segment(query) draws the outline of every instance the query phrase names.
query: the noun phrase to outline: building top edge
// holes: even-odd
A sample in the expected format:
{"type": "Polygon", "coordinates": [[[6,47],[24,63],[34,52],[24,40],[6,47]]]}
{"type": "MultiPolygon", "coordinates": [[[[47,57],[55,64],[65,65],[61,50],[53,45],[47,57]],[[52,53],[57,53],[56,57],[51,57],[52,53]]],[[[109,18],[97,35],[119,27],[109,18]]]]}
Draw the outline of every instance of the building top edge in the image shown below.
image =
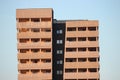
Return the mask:
{"type": "Polygon", "coordinates": [[[99,21],[97,20],[86,20],[88,19],[85,20],[80,19],[82,20],[79,19],[73,20],[72,19],[68,20],[60,20],[54,19],[54,21],[53,19],[54,23],[63,23],[71,21],[99,21]]]}
{"type": "Polygon", "coordinates": [[[35,9],[33,10],[38,9],[49,9],[53,10],[53,8],[19,8],[15,10],[32,10],[35,9]]]}

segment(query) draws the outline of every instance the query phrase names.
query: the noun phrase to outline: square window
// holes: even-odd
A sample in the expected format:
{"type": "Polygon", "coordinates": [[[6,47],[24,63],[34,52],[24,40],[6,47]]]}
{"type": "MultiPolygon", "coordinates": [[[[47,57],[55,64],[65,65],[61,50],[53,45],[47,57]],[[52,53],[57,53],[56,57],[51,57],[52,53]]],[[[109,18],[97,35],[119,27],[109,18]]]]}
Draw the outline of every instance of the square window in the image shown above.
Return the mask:
{"type": "Polygon", "coordinates": [[[61,50],[57,50],[57,54],[62,54],[64,52],[61,50]]]}
{"type": "Polygon", "coordinates": [[[62,70],[57,70],[57,74],[60,75],[62,74],[62,70]]]}
{"type": "Polygon", "coordinates": [[[62,34],[62,30],[57,30],[57,32],[56,30],[57,34],[62,34]]]}
{"type": "Polygon", "coordinates": [[[64,42],[61,40],[57,40],[57,44],[62,44],[64,42]]]}

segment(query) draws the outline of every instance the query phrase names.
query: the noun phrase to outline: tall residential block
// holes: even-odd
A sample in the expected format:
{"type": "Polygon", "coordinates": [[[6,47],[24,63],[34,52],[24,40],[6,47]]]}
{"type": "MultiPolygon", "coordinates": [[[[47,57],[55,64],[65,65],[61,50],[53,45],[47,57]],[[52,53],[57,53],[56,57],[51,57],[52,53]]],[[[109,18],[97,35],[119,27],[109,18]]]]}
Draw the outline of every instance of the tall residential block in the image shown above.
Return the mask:
{"type": "Polygon", "coordinates": [[[53,18],[53,10],[50,8],[42,8],[38,9],[17,9],[16,12],[17,33],[17,37],[18,43],[17,42],[18,55],[18,80],[100,80],[99,67],[99,44],[98,21],[96,20],[57,20],[53,18]]]}

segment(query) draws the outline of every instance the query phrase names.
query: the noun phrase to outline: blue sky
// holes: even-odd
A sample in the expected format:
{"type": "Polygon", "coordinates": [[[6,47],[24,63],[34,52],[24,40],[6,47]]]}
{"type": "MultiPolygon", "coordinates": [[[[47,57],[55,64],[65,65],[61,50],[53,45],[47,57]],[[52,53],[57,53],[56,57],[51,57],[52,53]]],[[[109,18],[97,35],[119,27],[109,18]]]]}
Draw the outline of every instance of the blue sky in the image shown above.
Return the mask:
{"type": "Polygon", "coordinates": [[[0,35],[0,62],[1,60],[0,69],[0,80],[17,80],[17,49],[16,30],[16,9],[27,8],[53,8],[54,10],[54,18],[61,20],[62,19],[84,19],[95,20],[99,20],[99,32],[100,40],[99,38],[100,44],[100,76],[101,80],[120,80],[120,61],[119,63],[120,57],[120,46],[119,48],[120,42],[120,35],[119,37],[120,31],[120,0],[0,0],[0,30],[1,28],[0,35]]]}

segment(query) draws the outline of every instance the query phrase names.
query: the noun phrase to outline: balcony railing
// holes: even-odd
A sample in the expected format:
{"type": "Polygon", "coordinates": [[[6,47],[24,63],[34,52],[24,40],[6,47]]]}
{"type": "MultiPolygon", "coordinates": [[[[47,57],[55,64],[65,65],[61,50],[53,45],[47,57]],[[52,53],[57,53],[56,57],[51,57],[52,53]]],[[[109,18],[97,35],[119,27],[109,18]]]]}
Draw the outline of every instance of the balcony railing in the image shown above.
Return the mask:
{"type": "Polygon", "coordinates": [[[51,28],[52,26],[52,22],[19,22],[21,23],[17,23],[17,28],[51,28]]]}

